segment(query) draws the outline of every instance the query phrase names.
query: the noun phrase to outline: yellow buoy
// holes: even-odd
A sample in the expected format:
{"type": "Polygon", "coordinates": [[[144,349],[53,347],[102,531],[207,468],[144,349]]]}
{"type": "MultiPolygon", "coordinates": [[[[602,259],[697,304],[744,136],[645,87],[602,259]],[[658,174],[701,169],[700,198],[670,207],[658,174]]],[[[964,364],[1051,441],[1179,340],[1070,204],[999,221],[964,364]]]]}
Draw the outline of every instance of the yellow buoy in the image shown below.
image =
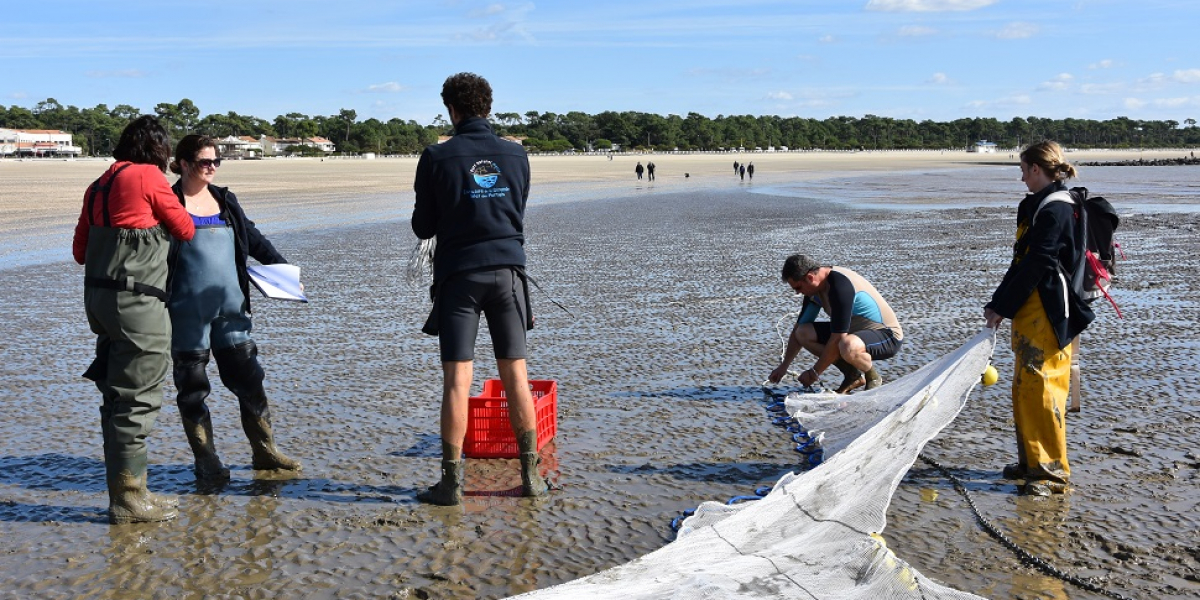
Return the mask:
{"type": "Polygon", "coordinates": [[[986,368],[981,377],[981,381],[983,385],[988,386],[995,384],[999,378],[998,373],[995,367],[989,364],[986,368]]]}

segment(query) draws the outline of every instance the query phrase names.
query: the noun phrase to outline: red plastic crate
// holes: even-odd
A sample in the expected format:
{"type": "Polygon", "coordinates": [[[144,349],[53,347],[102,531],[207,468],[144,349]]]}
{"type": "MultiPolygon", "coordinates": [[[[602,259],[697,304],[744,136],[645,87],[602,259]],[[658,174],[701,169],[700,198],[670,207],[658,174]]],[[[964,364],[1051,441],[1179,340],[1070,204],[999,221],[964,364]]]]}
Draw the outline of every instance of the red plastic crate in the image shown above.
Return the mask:
{"type": "MultiPolygon", "coordinates": [[[[519,449],[509,421],[508,406],[502,382],[496,378],[485,381],[481,394],[469,398],[467,429],[463,450],[464,455],[473,458],[519,458],[519,449]]],[[[555,380],[529,380],[535,406],[537,438],[539,450],[556,435],[557,423],[557,385],[555,380]]]]}

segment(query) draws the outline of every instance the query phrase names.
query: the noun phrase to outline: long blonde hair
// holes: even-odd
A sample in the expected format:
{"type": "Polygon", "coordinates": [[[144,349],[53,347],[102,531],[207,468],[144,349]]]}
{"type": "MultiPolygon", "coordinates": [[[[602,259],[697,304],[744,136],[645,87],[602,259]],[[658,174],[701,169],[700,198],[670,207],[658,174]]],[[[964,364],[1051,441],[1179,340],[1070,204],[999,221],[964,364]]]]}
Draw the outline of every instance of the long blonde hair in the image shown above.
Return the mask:
{"type": "Polygon", "coordinates": [[[1057,142],[1050,140],[1046,140],[1029,145],[1020,153],[1020,161],[1028,165],[1037,165],[1054,181],[1062,181],[1078,176],[1078,170],[1064,159],[1062,148],[1057,142]]]}

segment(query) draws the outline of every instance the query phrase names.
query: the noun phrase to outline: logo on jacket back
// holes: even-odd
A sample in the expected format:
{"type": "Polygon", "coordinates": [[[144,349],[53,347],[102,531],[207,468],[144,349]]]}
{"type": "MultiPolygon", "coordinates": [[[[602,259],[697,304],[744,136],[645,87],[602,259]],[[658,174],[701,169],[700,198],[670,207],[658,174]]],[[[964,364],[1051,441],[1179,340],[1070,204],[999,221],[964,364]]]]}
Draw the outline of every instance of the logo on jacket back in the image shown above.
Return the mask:
{"type": "Polygon", "coordinates": [[[480,187],[486,189],[491,189],[497,182],[501,171],[494,161],[487,160],[482,160],[475,163],[470,170],[473,176],[475,183],[480,187]]]}

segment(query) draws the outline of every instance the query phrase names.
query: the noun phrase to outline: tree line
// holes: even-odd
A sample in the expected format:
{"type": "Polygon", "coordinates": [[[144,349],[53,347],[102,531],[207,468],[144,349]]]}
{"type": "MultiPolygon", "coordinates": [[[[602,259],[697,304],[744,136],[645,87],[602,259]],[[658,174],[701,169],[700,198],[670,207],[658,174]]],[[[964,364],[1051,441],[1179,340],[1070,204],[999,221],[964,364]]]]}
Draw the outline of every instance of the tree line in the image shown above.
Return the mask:
{"type": "MultiPolygon", "coordinates": [[[[1200,145],[1200,131],[1191,117],[1181,124],[1172,120],[1139,120],[1122,117],[1104,120],[1015,117],[1006,122],[993,118],[963,118],[950,121],[899,119],[868,114],[862,117],[839,116],[822,119],[765,115],[722,115],[712,118],[692,112],[683,117],[630,111],[606,111],[593,115],[577,111],[565,112],[495,112],[490,119],[498,134],[521,137],[529,150],[547,152],[626,150],[630,151],[661,150],[703,151],[764,148],[843,150],[944,149],[965,148],[980,140],[988,140],[1003,148],[1014,148],[1042,139],[1054,139],[1073,148],[1191,147],[1200,145]]],[[[268,120],[234,112],[201,116],[200,109],[188,98],[176,103],[160,103],[153,108],[176,139],[194,132],[219,138],[233,136],[302,138],[323,137],[335,143],[339,153],[415,154],[453,129],[442,114],[426,124],[394,118],[384,122],[374,118],[358,121],[356,111],[348,108],[327,116],[291,113],[268,120]]],[[[75,142],[88,155],[110,154],[124,126],[144,112],[126,104],[110,108],[104,104],[82,109],[49,98],[30,109],[18,106],[0,107],[0,127],[12,129],[56,129],[73,133],[75,142]]]]}

